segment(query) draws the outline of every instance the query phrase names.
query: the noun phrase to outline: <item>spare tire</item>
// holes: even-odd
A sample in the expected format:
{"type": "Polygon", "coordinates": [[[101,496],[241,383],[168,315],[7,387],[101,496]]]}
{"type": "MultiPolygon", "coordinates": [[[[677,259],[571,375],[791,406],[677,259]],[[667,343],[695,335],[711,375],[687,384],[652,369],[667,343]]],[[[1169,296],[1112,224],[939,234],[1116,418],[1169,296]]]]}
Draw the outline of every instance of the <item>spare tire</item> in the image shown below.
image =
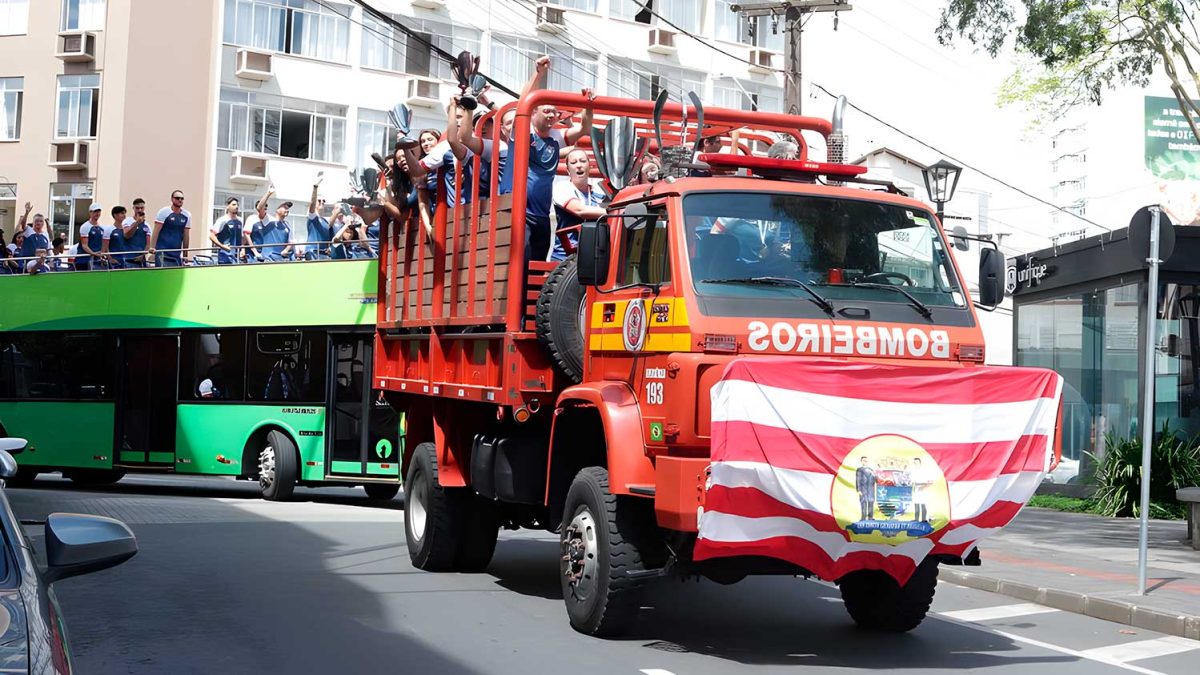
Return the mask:
{"type": "Polygon", "coordinates": [[[583,375],[585,290],[578,280],[576,256],[573,255],[562,262],[549,274],[541,289],[536,306],[536,330],[538,338],[545,344],[556,366],[574,383],[581,383],[583,375]]]}

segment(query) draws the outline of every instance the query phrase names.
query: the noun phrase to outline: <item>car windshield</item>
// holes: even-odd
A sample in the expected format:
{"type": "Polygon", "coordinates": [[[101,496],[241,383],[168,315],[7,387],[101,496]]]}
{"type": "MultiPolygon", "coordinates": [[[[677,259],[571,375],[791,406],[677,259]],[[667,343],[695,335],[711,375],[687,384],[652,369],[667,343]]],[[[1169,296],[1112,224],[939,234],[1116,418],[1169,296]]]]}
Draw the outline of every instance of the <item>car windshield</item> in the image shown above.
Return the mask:
{"type": "MultiPolygon", "coordinates": [[[[929,307],[965,308],[965,299],[951,266],[947,250],[928,211],[874,201],[804,195],[799,194],[745,193],[702,193],[685,196],[683,203],[692,276],[697,296],[711,298],[797,300],[812,297],[804,285],[838,306],[843,301],[909,304],[922,313],[929,307]]],[[[808,302],[791,304],[813,307],[808,302]]]]}

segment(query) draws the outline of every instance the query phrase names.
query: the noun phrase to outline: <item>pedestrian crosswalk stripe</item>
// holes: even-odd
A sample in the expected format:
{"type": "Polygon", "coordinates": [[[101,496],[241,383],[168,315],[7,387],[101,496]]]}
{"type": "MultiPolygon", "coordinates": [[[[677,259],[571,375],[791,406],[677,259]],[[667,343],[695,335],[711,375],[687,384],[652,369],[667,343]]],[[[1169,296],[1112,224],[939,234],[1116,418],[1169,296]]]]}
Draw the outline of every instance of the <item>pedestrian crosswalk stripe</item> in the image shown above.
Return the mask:
{"type": "Polygon", "coordinates": [[[1003,619],[1015,617],[1057,612],[1057,609],[1033,603],[1018,603],[1006,605],[944,612],[938,612],[942,616],[962,621],[974,622],[1003,619]]]}
{"type": "Polygon", "coordinates": [[[1180,653],[1200,648],[1200,641],[1174,636],[1166,636],[1160,638],[1114,645],[1084,650],[1080,653],[1090,658],[1099,658],[1123,663],[1139,660],[1164,656],[1180,653]]]}

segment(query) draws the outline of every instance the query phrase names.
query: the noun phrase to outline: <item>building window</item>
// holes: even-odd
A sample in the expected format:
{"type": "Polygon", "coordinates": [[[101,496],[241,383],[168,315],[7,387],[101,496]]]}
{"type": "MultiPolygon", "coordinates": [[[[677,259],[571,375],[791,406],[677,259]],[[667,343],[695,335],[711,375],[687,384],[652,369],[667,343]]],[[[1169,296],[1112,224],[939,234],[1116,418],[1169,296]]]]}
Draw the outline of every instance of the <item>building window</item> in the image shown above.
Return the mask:
{"type": "Polygon", "coordinates": [[[51,208],[50,219],[53,236],[62,236],[69,246],[76,242],[79,226],[88,219],[88,207],[94,196],[94,187],[92,183],[55,183],[50,186],[50,200],[51,208]]]}
{"type": "Polygon", "coordinates": [[[569,8],[595,13],[597,10],[597,0],[548,0],[549,3],[569,8]]]}
{"type": "Polygon", "coordinates": [[[16,183],[0,183],[0,234],[6,235],[11,232],[15,231],[18,187],[16,183]]]}
{"type": "Polygon", "coordinates": [[[0,35],[20,35],[27,33],[28,19],[28,0],[0,0],[0,35]]]}
{"type": "Polygon", "coordinates": [[[493,34],[490,63],[497,78],[503,81],[521,82],[527,80],[537,58],[543,55],[549,55],[556,61],[548,77],[547,88],[559,90],[578,90],[585,87],[595,88],[598,82],[599,60],[597,55],[567,46],[551,46],[540,41],[512,36],[493,34]]]}
{"type": "Polygon", "coordinates": [[[345,106],[225,89],[221,93],[218,109],[218,148],[223,149],[335,163],[344,163],[346,111],[345,106]]]}
{"type": "Polygon", "coordinates": [[[83,75],[59,75],[58,80],[58,99],[56,133],[56,138],[94,138],[96,133],[99,109],[98,103],[100,79],[98,74],[87,74],[83,75]]]}
{"type": "Polygon", "coordinates": [[[651,64],[614,57],[609,57],[608,80],[609,94],[645,99],[654,99],[662,89],[668,89],[673,100],[678,100],[688,91],[703,92],[704,73],[658,64],[651,64]]]}
{"type": "Polygon", "coordinates": [[[106,4],[105,0],[62,0],[61,31],[82,31],[89,30],[96,31],[104,29],[106,4]]]}
{"type": "Polygon", "coordinates": [[[366,16],[363,23],[362,66],[406,73],[412,75],[448,80],[454,79],[449,64],[429,46],[431,45],[455,55],[465,50],[479,55],[481,32],[471,28],[431,21],[419,20],[406,16],[399,18],[416,34],[412,37],[403,31],[373,17],[366,16]]]}
{"type": "Polygon", "coordinates": [[[0,140],[11,141],[20,139],[21,121],[23,102],[23,77],[13,77],[11,78],[0,78],[0,140]]]}
{"type": "Polygon", "coordinates": [[[682,30],[696,34],[700,29],[701,10],[704,3],[693,0],[610,0],[611,13],[615,17],[652,25],[658,25],[667,30],[682,30]],[[679,27],[677,29],[658,18],[660,17],[679,27]]]}
{"type": "Polygon", "coordinates": [[[328,61],[347,62],[350,28],[350,8],[342,4],[311,0],[225,0],[224,42],[236,45],[310,57],[328,61]]]}
{"type": "Polygon", "coordinates": [[[390,124],[386,112],[364,109],[360,109],[358,113],[356,158],[355,165],[356,169],[377,168],[376,164],[371,158],[371,154],[377,152],[386,158],[393,155],[395,142],[399,134],[390,124]]]}
{"type": "Polygon", "coordinates": [[[781,112],[783,107],[783,90],[778,87],[760,85],[756,83],[726,79],[714,83],[714,106],[752,111],[781,112]]]}

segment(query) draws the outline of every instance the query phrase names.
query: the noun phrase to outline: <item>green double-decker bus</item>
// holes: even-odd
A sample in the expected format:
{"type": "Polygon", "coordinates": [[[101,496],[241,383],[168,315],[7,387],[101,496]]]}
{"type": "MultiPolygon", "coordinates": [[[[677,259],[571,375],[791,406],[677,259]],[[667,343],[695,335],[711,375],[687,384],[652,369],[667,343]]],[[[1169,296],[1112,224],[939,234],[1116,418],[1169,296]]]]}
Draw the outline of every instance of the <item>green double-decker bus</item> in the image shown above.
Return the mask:
{"type": "Polygon", "coordinates": [[[231,476],[258,481],[264,498],[289,499],[295,485],[361,484],[371,498],[390,499],[399,489],[403,421],[371,386],[378,260],[367,259],[173,268],[50,273],[0,277],[0,434],[29,439],[29,448],[17,457],[20,468],[17,483],[33,481],[40,473],[59,472],[76,483],[110,484],[132,471],[231,476]]]}

